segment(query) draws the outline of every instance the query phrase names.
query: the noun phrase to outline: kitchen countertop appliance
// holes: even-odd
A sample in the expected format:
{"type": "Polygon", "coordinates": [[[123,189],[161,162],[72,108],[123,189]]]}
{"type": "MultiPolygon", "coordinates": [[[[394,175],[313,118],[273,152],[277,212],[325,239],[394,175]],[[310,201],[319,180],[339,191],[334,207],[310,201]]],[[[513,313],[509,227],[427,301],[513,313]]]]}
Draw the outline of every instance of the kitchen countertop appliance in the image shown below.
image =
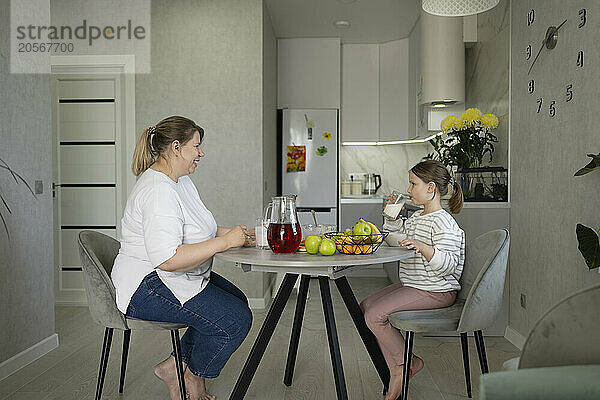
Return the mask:
{"type": "Polygon", "coordinates": [[[363,195],[374,195],[381,186],[381,175],[370,173],[366,173],[368,174],[364,174],[363,185],[363,195]]]}

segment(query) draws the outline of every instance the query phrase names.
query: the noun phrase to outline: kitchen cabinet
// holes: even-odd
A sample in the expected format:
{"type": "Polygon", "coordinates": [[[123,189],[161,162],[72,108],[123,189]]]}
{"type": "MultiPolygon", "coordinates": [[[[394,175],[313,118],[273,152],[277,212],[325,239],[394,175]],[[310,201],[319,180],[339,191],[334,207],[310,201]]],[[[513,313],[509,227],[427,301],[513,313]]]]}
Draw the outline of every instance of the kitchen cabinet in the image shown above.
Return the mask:
{"type": "Polygon", "coordinates": [[[341,53],[341,43],[339,38],[293,38],[289,39],[278,39],[278,108],[340,109],[341,53]]]}
{"type": "Polygon", "coordinates": [[[344,141],[379,141],[379,44],[348,44],[342,46],[342,104],[341,123],[342,137],[344,141]]]}
{"type": "Polygon", "coordinates": [[[350,44],[342,46],[342,116],[341,133],[343,142],[372,142],[405,140],[415,137],[415,129],[409,129],[415,120],[414,115],[410,119],[409,92],[409,39],[402,39],[380,44],[350,44]]]}
{"type": "Polygon", "coordinates": [[[409,139],[409,120],[409,39],[402,39],[381,44],[380,49],[379,105],[379,141],[385,141],[404,140],[409,139]]]}

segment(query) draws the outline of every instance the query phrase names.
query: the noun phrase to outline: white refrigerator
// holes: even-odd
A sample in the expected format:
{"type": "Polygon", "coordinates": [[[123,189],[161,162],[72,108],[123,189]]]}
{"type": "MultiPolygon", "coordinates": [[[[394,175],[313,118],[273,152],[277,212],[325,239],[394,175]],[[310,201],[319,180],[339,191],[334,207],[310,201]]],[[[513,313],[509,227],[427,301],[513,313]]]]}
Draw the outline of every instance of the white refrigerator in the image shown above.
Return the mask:
{"type": "Polygon", "coordinates": [[[296,204],[300,224],[313,223],[311,209],[315,210],[318,223],[338,225],[338,161],[339,139],[338,131],[339,121],[339,110],[310,109],[284,109],[280,118],[281,144],[280,152],[281,168],[281,195],[296,194],[297,198],[296,204]]]}

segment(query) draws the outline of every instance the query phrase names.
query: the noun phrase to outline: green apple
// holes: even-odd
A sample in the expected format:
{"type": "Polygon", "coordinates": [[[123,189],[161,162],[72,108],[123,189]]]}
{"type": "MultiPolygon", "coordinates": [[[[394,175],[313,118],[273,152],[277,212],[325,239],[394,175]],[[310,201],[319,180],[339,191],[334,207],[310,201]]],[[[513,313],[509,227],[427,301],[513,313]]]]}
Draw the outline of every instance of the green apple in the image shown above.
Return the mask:
{"type": "Polygon", "coordinates": [[[352,229],[348,228],[346,228],[344,233],[349,236],[353,235],[353,233],[352,229]]]}
{"type": "Polygon", "coordinates": [[[336,250],[336,246],[334,241],[328,238],[324,238],[321,242],[319,249],[320,254],[327,256],[332,255],[334,254],[336,250]]]}
{"type": "Polygon", "coordinates": [[[353,232],[354,235],[370,235],[372,231],[370,225],[365,222],[358,222],[355,226],[353,232]]]}
{"type": "Polygon", "coordinates": [[[311,254],[315,254],[319,252],[319,249],[322,241],[321,237],[317,236],[307,236],[305,240],[305,246],[307,253],[311,254]]]}

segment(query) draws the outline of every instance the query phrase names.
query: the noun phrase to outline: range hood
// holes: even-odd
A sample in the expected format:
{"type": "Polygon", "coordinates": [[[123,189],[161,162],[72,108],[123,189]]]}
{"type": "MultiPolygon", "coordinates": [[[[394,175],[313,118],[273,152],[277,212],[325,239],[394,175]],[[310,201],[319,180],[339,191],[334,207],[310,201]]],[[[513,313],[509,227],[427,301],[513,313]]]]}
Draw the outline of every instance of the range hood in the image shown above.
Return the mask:
{"type": "Polygon", "coordinates": [[[464,103],[465,99],[465,56],[463,36],[463,17],[441,17],[421,12],[421,27],[420,62],[422,74],[420,104],[426,107],[442,107],[464,103]]]}

